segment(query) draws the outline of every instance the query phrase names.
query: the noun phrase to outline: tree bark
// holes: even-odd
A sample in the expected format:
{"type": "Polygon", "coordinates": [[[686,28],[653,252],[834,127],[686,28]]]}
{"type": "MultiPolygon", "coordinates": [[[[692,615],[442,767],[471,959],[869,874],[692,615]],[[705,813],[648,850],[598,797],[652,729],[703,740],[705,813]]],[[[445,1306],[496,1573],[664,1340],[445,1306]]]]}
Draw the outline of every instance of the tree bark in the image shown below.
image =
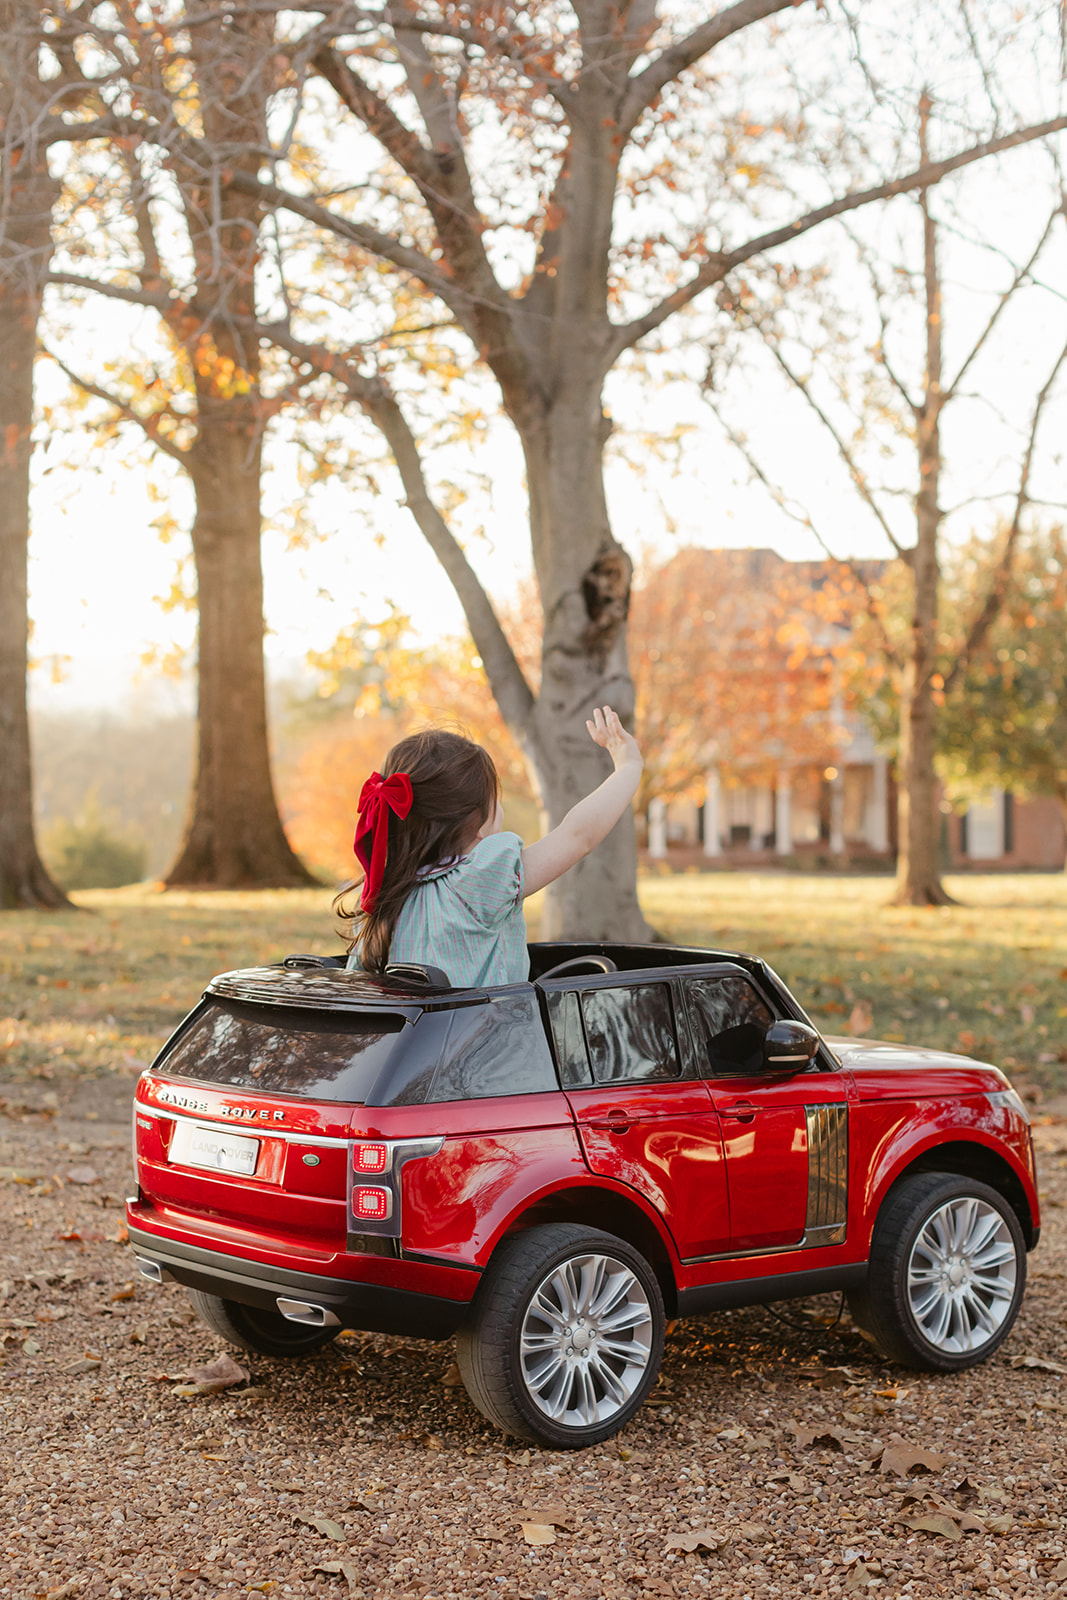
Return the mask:
{"type": "MultiPolygon", "coordinates": [[[[51,257],[51,214],[60,186],[49,176],[46,151],[31,142],[4,162],[4,202],[0,240],[0,909],[70,907],[71,903],[50,877],[39,856],[34,833],[31,754],[27,705],[29,480],[33,415],[33,370],[43,286],[51,257]]],[[[19,84],[14,83],[15,60],[6,65],[3,84],[5,122],[11,127],[12,113],[33,111],[17,104],[19,92],[35,81],[31,57],[18,61],[19,84]]],[[[0,7],[3,37],[12,41],[15,8],[7,4],[0,7]]]]}
{"type": "Polygon", "coordinates": [[[201,886],[231,888],[310,886],[316,882],[289,846],[278,812],[270,768],[263,653],[264,634],[260,548],[260,499],[261,436],[254,417],[246,416],[244,428],[231,416],[204,425],[187,461],[196,491],[197,509],[192,534],[199,589],[198,762],[189,826],[178,859],[166,878],[167,887],[201,886]]]}
{"type": "MultiPolygon", "coordinates": [[[[911,628],[902,680],[900,711],[900,745],[898,781],[899,837],[898,869],[893,904],[927,906],[953,903],[941,884],[939,865],[939,819],[936,807],[936,710],[934,678],[937,659],[940,573],[937,541],[942,514],[938,499],[942,460],[939,425],[944,399],[942,388],[942,300],[937,254],[936,225],[929,206],[929,189],[920,191],[924,236],[924,281],[927,353],[923,400],[916,408],[919,486],[916,502],[916,543],[910,555],[913,590],[911,628]]],[[[924,163],[926,158],[926,131],[930,105],[925,95],[920,104],[920,141],[924,163]]]]}
{"type": "Polygon", "coordinates": [[[272,22],[268,17],[249,24],[245,55],[235,52],[226,19],[193,31],[193,44],[206,144],[217,166],[208,179],[183,173],[182,194],[201,300],[215,308],[206,322],[183,311],[168,319],[175,337],[188,346],[197,398],[197,438],[183,459],[195,487],[197,507],[192,534],[199,604],[198,763],[189,823],[177,860],[166,877],[167,887],[247,888],[308,886],[317,883],[290,847],[278,811],[270,767],[263,652],[260,485],[263,432],[268,414],[259,389],[259,340],[245,331],[255,315],[255,277],[259,254],[263,206],[237,193],[227,184],[228,166],[255,172],[266,140],[266,108],[272,73],[272,22]]]}
{"type": "MultiPolygon", "coordinates": [[[[585,724],[595,705],[611,704],[632,732],[635,698],[626,652],[626,626],[630,602],[632,562],[611,533],[603,482],[603,451],[610,429],[600,407],[601,374],[590,351],[588,383],[566,387],[537,419],[523,418],[521,428],[527,467],[534,555],[544,614],[541,690],[527,726],[526,751],[539,788],[546,825],[550,828],[611,772],[610,760],[591,740],[585,724]]],[[[633,811],[629,808],[599,847],[546,890],[542,938],[613,938],[641,943],[654,936],[640,909],[636,887],[636,835],[633,811]]]]}

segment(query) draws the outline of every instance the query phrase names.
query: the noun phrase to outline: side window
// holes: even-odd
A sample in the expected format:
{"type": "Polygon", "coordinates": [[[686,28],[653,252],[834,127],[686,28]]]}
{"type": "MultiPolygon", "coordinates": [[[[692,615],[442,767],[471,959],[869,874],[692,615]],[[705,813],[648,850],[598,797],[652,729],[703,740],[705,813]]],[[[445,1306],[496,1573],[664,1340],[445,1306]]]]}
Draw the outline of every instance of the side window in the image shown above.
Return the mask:
{"type": "Polygon", "coordinates": [[[634,1081],[679,1077],[680,1065],[674,1029],[669,984],[643,984],[627,988],[605,988],[586,991],[580,997],[594,1079],[599,1083],[634,1081]]]}
{"type": "Polygon", "coordinates": [[[557,1088],[555,1073],[536,1004],[531,996],[518,994],[483,1005],[460,1008],[452,1012],[447,1044],[441,1055],[428,1100],[438,1102],[546,1092],[557,1088]]]}
{"type": "Polygon", "coordinates": [[[695,1042],[702,1075],[710,1077],[746,1076],[761,1071],[763,1038],[773,1019],[772,1013],[747,981],[739,975],[725,974],[721,976],[689,979],[685,985],[695,1042]]]}
{"type": "Polygon", "coordinates": [[[570,991],[549,991],[546,998],[563,1088],[589,1086],[592,1081],[582,1024],[577,993],[570,991]]]}

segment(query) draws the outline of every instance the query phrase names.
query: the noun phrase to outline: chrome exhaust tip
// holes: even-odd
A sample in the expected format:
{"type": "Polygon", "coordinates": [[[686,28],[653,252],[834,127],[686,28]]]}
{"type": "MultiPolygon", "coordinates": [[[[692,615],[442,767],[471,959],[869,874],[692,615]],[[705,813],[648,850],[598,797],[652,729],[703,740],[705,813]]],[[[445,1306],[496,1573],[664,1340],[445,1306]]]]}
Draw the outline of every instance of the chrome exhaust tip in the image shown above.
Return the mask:
{"type": "Polygon", "coordinates": [[[157,1284],[162,1284],[169,1281],[173,1281],[171,1274],[161,1267],[158,1263],[147,1258],[136,1257],[135,1262],[141,1276],[150,1281],[157,1284]]]}
{"type": "Polygon", "coordinates": [[[329,1327],[340,1326],[340,1319],[331,1311],[321,1306],[285,1297],[277,1297],[276,1302],[278,1310],[283,1317],[290,1321],[316,1327],[329,1327]]]}

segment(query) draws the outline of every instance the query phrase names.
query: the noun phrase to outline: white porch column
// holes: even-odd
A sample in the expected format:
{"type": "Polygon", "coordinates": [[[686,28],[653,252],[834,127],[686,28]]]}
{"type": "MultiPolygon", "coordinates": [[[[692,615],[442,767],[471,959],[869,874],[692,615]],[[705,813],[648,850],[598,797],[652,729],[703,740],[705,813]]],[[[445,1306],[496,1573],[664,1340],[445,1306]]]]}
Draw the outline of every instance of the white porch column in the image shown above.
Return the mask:
{"type": "Polygon", "coordinates": [[[775,853],[784,856],[792,854],[791,799],[791,777],[788,769],[778,772],[776,789],[775,832],[775,853]]]}
{"type": "Polygon", "coordinates": [[[832,856],[842,856],[845,850],[844,829],[844,777],[841,769],[837,768],[835,777],[830,780],[830,851],[832,856]]]}
{"type": "Polygon", "coordinates": [[[887,852],[889,848],[888,813],[888,764],[886,756],[876,753],[873,759],[872,776],[872,788],[867,820],[867,841],[873,851],[881,853],[887,852]]]}
{"type": "Polygon", "coordinates": [[[657,796],[650,801],[648,811],[648,849],[651,858],[661,859],[667,857],[666,802],[657,796]]]}
{"type": "Polygon", "coordinates": [[[721,837],[721,785],[718,767],[708,767],[706,774],[706,780],[703,822],[703,852],[705,857],[714,858],[720,857],[722,852],[721,837]]]}

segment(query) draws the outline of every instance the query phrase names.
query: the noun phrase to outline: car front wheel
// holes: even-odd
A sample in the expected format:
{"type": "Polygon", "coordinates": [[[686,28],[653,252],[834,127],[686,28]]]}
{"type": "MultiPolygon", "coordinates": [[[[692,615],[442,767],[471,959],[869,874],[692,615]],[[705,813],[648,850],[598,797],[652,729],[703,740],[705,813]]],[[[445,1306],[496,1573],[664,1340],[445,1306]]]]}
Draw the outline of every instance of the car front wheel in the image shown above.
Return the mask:
{"type": "Polygon", "coordinates": [[[1026,1249],[1019,1221],[1010,1203],[997,1191],[980,1181],[948,1174],[918,1173],[904,1179],[891,1192],[879,1214],[873,1235],[867,1284],[856,1303],[857,1318],[887,1357],[920,1370],[952,1371],[968,1368],[986,1359],[1006,1339],[1021,1305],[1026,1279],[1026,1249]]]}
{"type": "Polygon", "coordinates": [[[341,1330],[337,1327],[325,1328],[308,1326],[288,1320],[279,1313],[215,1296],[191,1287],[187,1292],[193,1307],[207,1325],[228,1342],[253,1353],[276,1357],[295,1357],[309,1355],[331,1342],[341,1330]]]}
{"type": "Polygon", "coordinates": [[[497,1250],[478,1290],[472,1319],[457,1335],[457,1361],[468,1395],[482,1414],[505,1432],[559,1448],[585,1448],[617,1433],[641,1406],[655,1380],[663,1353],[665,1315],[659,1284],[648,1262],[626,1242],[599,1230],[571,1224],[538,1226],[505,1241],[497,1250]]]}

